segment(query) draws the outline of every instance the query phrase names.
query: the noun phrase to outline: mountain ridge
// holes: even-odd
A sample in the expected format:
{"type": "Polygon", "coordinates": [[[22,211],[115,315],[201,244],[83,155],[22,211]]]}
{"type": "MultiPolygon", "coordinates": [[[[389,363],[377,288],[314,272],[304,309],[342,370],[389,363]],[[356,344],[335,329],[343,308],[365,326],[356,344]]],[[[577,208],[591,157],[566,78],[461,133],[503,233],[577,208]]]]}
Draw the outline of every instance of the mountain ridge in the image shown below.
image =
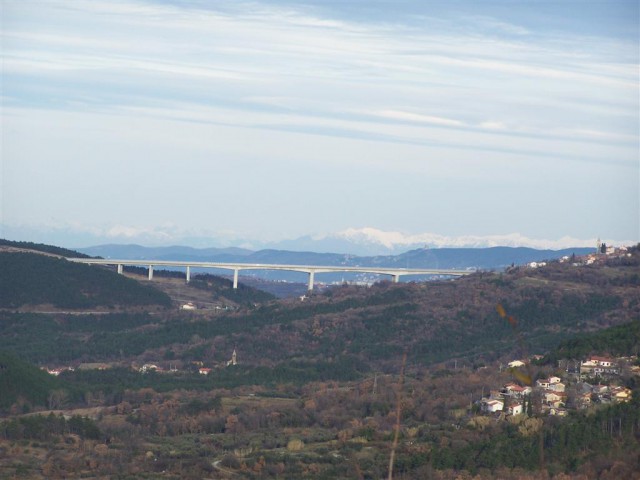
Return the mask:
{"type": "Polygon", "coordinates": [[[294,239],[281,241],[271,245],[277,248],[294,249],[329,250],[342,253],[357,253],[364,255],[398,254],[405,251],[424,247],[433,248],[484,248],[500,246],[517,247],[527,247],[537,249],[563,249],[575,247],[588,247],[595,245],[595,241],[579,239],[565,236],[557,240],[537,239],[531,239],[519,233],[515,233],[496,235],[472,235],[450,236],[432,233],[422,233],[414,234],[395,231],[386,231],[371,227],[348,228],[339,232],[304,236],[294,239]]]}
{"type": "Polygon", "coordinates": [[[567,235],[549,238],[529,236],[525,233],[515,232],[488,234],[414,232],[386,230],[372,226],[345,227],[337,231],[286,233],[268,238],[261,232],[250,232],[220,231],[204,228],[195,229],[183,228],[171,225],[144,227],[121,225],[82,228],[75,225],[62,225],[55,227],[22,227],[0,224],[6,238],[44,242],[51,244],[72,246],[76,249],[93,245],[110,244],[140,244],[154,246],[186,245],[199,248],[210,247],[220,248],[239,247],[253,250],[270,249],[328,252],[364,255],[380,255],[399,254],[405,251],[426,246],[433,248],[455,247],[476,248],[497,246],[526,247],[541,249],[561,249],[573,247],[596,247],[598,234],[607,245],[628,246],[637,244],[639,239],[610,238],[606,232],[594,232],[586,238],[567,235]]]}

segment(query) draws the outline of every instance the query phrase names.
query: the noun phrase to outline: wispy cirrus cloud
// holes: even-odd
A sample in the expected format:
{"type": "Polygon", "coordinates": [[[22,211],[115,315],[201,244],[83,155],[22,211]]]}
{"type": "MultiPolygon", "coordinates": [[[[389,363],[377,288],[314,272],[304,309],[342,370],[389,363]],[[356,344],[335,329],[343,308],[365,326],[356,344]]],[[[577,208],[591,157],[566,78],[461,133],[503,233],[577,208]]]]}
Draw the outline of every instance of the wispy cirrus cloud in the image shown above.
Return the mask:
{"type": "Polygon", "coordinates": [[[452,127],[460,127],[465,126],[464,122],[452,119],[400,110],[383,110],[381,111],[376,111],[372,112],[373,115],[388,119],[395,120],[405,121],[424,124],[429,124],[452,127]]]}
{"type": "MultiPolygon", "coordinates": [[[[397,5],[378,1],[361,10],[356,3],[193,2],[139,0],[10,2],[4,5],[3,49],[3,120],[7,133],[4,150],[7,183],[44,188],[55,173],[46,163],[56,162],[73,172],[86,169],[87,150],[105,164],[91,193],[108,214],[111,164],[152,172],[155,183],[174,185],[176,168],[159,169],[155,166],[184,160],[199,172],[197,189],[176,185],[177,196],[198,199],[197,205],[208,205],[217,193],[199,181],[224,169],[227,185],[242,184],[256,170],[271,188],[267,194],[257,180],[249,185],[261,193],[260,206],[291,207],[291,217],[307,218],[301,206],[295,214],[287,192],[303,178],[321,185],[308,193],[313,205],[323,205],[336,177],[358,176],[360,187],[344,180],[341,191],[361,215],[382,215],[392,225],[404,207],[399,198],[386,207],[374,208],[391,175],[414,206],[439,202],[438,181],[467,182],[460,192],[472,205],[483,203],[487,213],[499,207],[496,196],[478,187],[492,181],[495,188],[522,183],[504,216],[515,222],[525,222],[518,209],[546,214],[552,208],[537,208],[534,199],[544,170],[544,181],[558,202],[571,197],[590,214],[599,209],[602,223],[609,224],[611,216],[581,189],[563,183],[570,171],[576,183],[609,192],[619,211],[635,213],[632,178],[637,178],[638,108],[637,86],[638,62],[637,35],[602,35],[600,18],[590,18],[592,28],[567,23],[552,31],[547,26],[555,21],[543,8],[533,16],[519,16],[495,2],[478,9],[472,3],[454,14],[441,4],[427,9],[419,2],[397,5]],[[176,153],[182,147],[195,160],[176,153]],[[48,171],[52,176],[29,174],[48,171]]],[[[10,202],[3,215],[44,217],[56,202],[38,209],[18,200],[21,189],[8,186],[10,202]]],[[[256,210],[253,190],[236,200],[239,208],[220,213],[226,223],[256,210]]],[[[69,192],[82,189],[67,176],[57,179],[69,192]]],[[[140,201],[133,186],[121,201],[140,201]]],[[[337,199],[329,199],[335,210],[347,215],[337,199]]],[[[586,230],[592,219],[574,222],[586,230]]],[[[190,223],[200,222],[195,213],[187,213],[190,223]]],[[[555,221],[568,218],[564,210],[555,221]]]]}

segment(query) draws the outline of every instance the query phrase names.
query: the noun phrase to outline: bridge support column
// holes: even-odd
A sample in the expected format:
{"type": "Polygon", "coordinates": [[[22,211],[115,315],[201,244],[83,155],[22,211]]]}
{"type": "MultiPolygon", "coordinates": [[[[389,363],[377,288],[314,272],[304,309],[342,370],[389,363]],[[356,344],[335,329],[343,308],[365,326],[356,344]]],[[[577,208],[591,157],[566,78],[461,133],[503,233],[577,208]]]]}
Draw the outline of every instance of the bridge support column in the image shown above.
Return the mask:
{"type": "Polygon", "coordinates": [[[238,277],[239,271],[238,269],[234,269],[233,284],[233,289],[237,289],[238,287],[238,277]]]}
{"type": "Polygon", "coordinates": [[[186,283],[189,283],[190,281],[191,276],[190,271],[190,266],[186,266],[186,283]]]}
{"type": "Polygon", "coordinates": [[[117,273],[121,275],[123,274],[123,264],[118,264],[117,267],[117,273]]]}
{"type": "Polygon", "coordinates": [[[153,265],[149,265],[148,274],[148,280],[152,280],[153,278],[153,265]]]}
{"type": "Polygon", "coordinates": [[[393,283],[398,283],[399,281],[400,275],[398,274],[394,274],[392,275],[393,281],[393,283]]]}
{"type": "Polygon", "coordinates": [[[315,271],[311,270],[312,271],[309,271],[308,290],[311,291],[313,290],[314,284],[314,275],[315,271]]]}

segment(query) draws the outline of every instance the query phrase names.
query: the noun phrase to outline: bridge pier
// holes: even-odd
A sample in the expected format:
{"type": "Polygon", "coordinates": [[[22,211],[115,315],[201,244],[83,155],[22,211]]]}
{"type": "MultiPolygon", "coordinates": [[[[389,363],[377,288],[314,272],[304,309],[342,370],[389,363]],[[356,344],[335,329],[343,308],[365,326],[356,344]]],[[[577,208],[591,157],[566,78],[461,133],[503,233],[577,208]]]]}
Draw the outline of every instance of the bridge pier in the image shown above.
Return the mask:
{"type": "Polygon", "coordinates": [[[233,270],[234,274],[233,281],[233,288],[237,290],[239,270],[280,270],[300,272],[309,274],[308,291],[313,290],[315,273],[336,272],[342,271],[347,272],[362,272],[390,276],[395,284],[400,281],[400,276],[411,275],[435,275],[457,277],[472,274],[472,270],[421,269],[374,267],[359,267],[311,265],[258,264],[240,263],[191,262],[156,260],[106,259],[80,258],[68,258],[67,261],[89,264],[116,266],[118,274],[123,274],[125,265],[143,267],[148,266],[148,279],[153,280],[153,271],[155,266],[161,267],[166,266],[181,268],[186,267],[186,281],[191,282],[191,267],[223,269],[227,271],[233,270]]]}

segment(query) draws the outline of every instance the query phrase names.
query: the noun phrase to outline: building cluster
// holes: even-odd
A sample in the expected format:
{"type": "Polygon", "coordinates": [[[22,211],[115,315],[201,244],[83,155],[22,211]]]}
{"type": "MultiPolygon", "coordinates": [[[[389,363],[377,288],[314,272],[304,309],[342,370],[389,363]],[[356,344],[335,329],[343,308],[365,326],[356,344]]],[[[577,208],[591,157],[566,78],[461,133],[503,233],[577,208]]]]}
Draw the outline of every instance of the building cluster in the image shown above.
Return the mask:
{"type": "Polygon", "coordinates": [[[58,368],[50,369],[47,367],[40,367],[42,368],[40,369],[45,371],[51,375],[56,376],[60,375],[62,372],[67,371],[75,371],[75,367],[62,367],[58,368]]]}
{"type": "MultiPolygon", "coordinates": [[[[224,364],[226,367],[233,366],[237,365],[237,354],[236,349],[234,349],[230,360],[229,360],[224,364]]],[[[208,367],[204,367],[203,362],[199,362],[198,361],[199,365],[198,373],[202,375],[209,375],[213,369],[208,367]]]]}
{"type": "Polygon", "coordinates": [[[632,255],[625,246],[616,247],[612,246],[608,246],[598,241],[598,246],[595,252],[580,258],[579,261],[574,261],[573,266],[589,265],[601,263],[605,262],[606,260],[616,258],[631,257],[632,255]]]}
{"type": "MultiPolygon", "coordinates": [[[[610,259],[616,258],[631,257],[632,255],[626,246],[622,246],[616,247],[612,246],[608,246],[598,240],[596,248],[594,252],[587,255],[577,256],[564,256],[557,260],[561,263],[566,263],[570,262],[574,266],[582,266],[603,263],[610,259]]],[[[547,266],[549,263],[542,261],[539,262],[533,261],[527,264],[526,266],[531,269],[535,269],[547,266]]]]}
{"type": "Polygon", "coordinates": [[[106,370],[112,367],[112,365],[108,363],[96,362],[90,363],[80,363],[75,367],[73,366],[59,367],[51,369],[47,367],[41,367],[41,370],[45,371],[51,375],[58,376],[62,373],[66,371],[84,370],[106,370]]]}
{"type": "Polygon", "coordinates": [[[166,369],[162,367],[152,363],[145,363],[142,367],[136,368],[140,373],[148,373],[152,372],[161,373],[174,373],[178,371],[177,366],[170,364],[168,368],[166,369]]]}
{"type": "Polygon", "coordinates": [[[235,307],[223,304],[209,305],[208,306],[198,305],[192,302],[187,302],[180,305],[179,309],[183,311],[190,311],[203,310],[209,311],[213,310],[220,311],[234,310],[235,307]]]}
{"type": "Polygon", "coordinates": [[[534,261],[529,263],[526,265],[530,268],[534,268],[532,269],[543,267],[547,265],[547,263],[545,262],[536,262],[534,261]]]}
{"type": "MultiPolygon", "coordinates": [[[[53,376],[59,376],[63,371],[86,370],[106,370],[116,366],[122,366],[117,364],[101,363],[83,363],[75,367],[63,367],[51,369],[47,367],[40,368],[53,376]]],[[[141,366],[135,363],[130,366],[133,370],[144,374],[153,372],[162,374],[167,373],[175,373],[180,371],[175,363],[169,363],[169,367],[165,368],[155,363],[146,363],[141,366]]],[[[207,375],[215,369],[206,367],[202,361],[193,361],[185,371],[191,371],[203,375],[207,375]]],[[[234,349],[230,359],[217,367],[221,368],[238,365],[236,348],[234,349]]]]}
{"type": "MultiPolygon", "coordinates": [[[[570,410],[586,409],[593,405],[626,402],[631,399],[632,393],[630,389],[620,384],[622,370],[629,374],[640,376],[640,366],[631,364],[637,361],[637,357],[627,357],[615,358],[592,355],[580,362],[560,362],[565,371],[563,378],[556,376],[540,378],[530,385],[523,385],[513,382],[507,383],[499,390],[491,391],[489,396],[482,398],[479,404],[481,411],[487,414],[516,415],[535,411],[543,414],[563,416],[570,410]]],[[[516,368],[524,366],[525,362],[517,360],[509,363],[509,367],[516,368]]]]}
{"type": "Polygon", "coordinates": [[[619,362],[615,359],[607,357],[595,356],[591,356],[580,363],[580,369],[579,373],[582,378],[593,377],[600,376],[598,377],[617,375],[620,373],[619,362]]]}

